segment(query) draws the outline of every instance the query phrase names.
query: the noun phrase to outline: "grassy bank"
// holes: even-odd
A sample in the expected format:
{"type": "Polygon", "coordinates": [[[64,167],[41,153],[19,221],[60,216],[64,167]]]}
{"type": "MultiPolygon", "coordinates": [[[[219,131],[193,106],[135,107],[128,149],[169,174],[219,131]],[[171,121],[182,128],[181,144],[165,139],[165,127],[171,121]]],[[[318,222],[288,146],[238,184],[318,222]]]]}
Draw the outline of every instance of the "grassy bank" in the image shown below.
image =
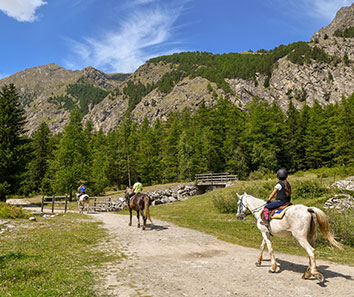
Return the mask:
{"type": "Polygon", "coordinates": [[[17,296],[21,297],[32,296],[96,296],[94,286],[97,280],[97,276],[94,271],[100,268],[102,264],[113,261],[119,261],[119,253],[105,253],[97,248],[102,241],[107,241],[105,229],[101,228],[100,223],[94,222],[91,218],[76,214],[67,214],[49,218],[39,218],[34,222],[19,219],[10,222],[14,227],[0,235],[0,296],[17,296]]]}
{"type": "MultiPolygon", "coordinates": [[[[216,190],[202,195],[193,197],[187,200],[170,204],[160,205],[151,208],[151,216],[174,223],[180,226],[190,228],[213,235],[222,240],[248,247],[259,248],[261,241],[261,235],[256,226],[254,217],[250,215],[245,221],[240,221],[236,220],[235,213],[222,213],[215,207],[215,201],[219,200],[230,201],[234,208],[236,192],[241,194],[245,191],[257,197],[265,199],[274,185],[275,180],[269,181],[239,181],[235,186],[223,189],[216,190]]],[[[333,182],[331,177],[325,179],[314,174],[308,174],[301,176],[291,177],[290,181],[296,194],[292,202],[296,204],[300,203],[310,206],[316,206],[322,208],[324,201],[330,197],[333,193],[329,190],[328,185],[333,182]],[[300,194],[305,191],[305,195],[300,194]],[[317,189],[325,189],[322,191],[317,189]]],[[[344,251],[339,251],[333,247],[319,235],[316,244],[317,258],[324,259],[344,264],[354,265],[354,248],[346,245],[344,251]]],[[[273,245],[275,252],[279,252],[307,256],[306,253],[293,237],[283,238],[272,237],[273,245]]],[[[351,218],[347,227],[350,228],[354,223],[351,218]]]]}

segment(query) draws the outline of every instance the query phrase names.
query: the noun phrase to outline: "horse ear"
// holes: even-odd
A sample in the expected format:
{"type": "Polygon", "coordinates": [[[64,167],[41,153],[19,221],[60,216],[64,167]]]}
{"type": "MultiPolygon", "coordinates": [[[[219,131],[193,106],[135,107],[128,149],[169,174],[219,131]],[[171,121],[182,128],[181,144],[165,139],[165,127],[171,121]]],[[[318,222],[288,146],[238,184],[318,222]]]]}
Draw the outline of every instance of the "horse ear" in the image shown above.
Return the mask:
{"type": "Polygon", "coordinates": [[[240,199],[241,196],[237,193],[236,193],[238,198],[240,199]]]}

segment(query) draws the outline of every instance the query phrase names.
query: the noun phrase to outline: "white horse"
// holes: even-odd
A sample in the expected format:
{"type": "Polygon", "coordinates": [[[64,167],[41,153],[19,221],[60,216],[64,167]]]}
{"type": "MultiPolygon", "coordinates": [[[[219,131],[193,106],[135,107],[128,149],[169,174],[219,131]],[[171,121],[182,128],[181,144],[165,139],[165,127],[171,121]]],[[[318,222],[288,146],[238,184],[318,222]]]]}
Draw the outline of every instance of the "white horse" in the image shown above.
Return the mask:
{"type": "Polygon", "coordinates": [[[328,241],[334,246],[340,249],[343,249],[340,243],[335,240],[329,230],[329,225],[327,216],[323,211],[315,207],[309,207],[299,204],[289,208],[282,219],[274,219],[270,221],[269,229],[265,226],[261,224],[261,213],[266,202],[245,193],[242,195],[237,194],[238,200],[237,219],[244,219],[247,213],[251,212],[257,220],[257,226],[262,234],[263,240],[260,248],[261,252],[257,262],[256,263],[257,266],[261,265],[264,249],[266,243],[271,259],[271,268],[268,272],[276,272],[277,268],[277,263],[274,255],[270,238],[270,231],[273,236],[283,237],[287,237],[292,235],[306,251],[309,257],[309,265],[302,278],[307,279],[313,276],[322,283],[324,281],[324,277],[317,269],[315,258],[315,250],[314,246],[316,235],[316,224],[318,223],[320,230],[328,241]]]}
{"type": "Polygon", "coordinates": [[[77,193],[76,196],[78,204],[79,211],[81,214],[85,210],[85,206],[86,204],[86,209],[88,213],[89,207],[89,195],[87,194],[82,194],[81,197],[79,193],[77,193]]]}

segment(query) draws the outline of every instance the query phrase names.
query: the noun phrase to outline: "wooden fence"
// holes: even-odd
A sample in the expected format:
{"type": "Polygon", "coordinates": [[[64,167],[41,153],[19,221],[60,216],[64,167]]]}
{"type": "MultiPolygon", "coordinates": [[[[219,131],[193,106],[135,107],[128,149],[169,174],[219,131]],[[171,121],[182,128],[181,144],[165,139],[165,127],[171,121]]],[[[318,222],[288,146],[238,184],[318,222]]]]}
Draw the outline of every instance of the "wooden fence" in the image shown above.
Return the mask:
{"type": "Polygon", "coordinates": [[[112,210],[113,203],[112,202],[112,197],[110,196],[90,196],[90,202],[89,211],[100,211],[100,212],[104,211],[108,211],[112,210]]]}
{"type": "Polygon", "coordinates": [[[51,206],[51,212],[54,213],[55,206],[57,210],[58,209],[64,210],[65,214],[67,211],[68,195],[62,196],[58,196],[52,195],[54,196],[42,196],[41,207],[41,212],[43,212],[44,208],[45,205],[50,204],[51,206]],[[64,198],[64,202],[63,200],[64,198]]]}
{"type": "Polygon", "coordinates": [[[230,175],[230,174],[226,172],[227,173],[215,173],[197,174],[195,175],[196,185],[199,186],[226,186],[227,182],[238,180],[238,176],[236,175],[230,175]]]}

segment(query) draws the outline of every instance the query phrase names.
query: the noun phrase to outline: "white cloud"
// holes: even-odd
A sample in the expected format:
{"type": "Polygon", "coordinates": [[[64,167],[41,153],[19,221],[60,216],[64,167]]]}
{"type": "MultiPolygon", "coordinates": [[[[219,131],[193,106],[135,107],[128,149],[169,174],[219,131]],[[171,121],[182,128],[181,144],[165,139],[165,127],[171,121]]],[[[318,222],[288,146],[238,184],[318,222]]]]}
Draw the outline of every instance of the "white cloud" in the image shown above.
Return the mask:
{"type": "Polygon", "coordinates": [[[37,9],[41,6],[46,4],[48,3],[42,0],[0,0],[0,10],[2,11],[10,17],[11,17],[21,22],[32,22],[34,21],[38,18],[35,14],[37,9]]]}
{"type": "MultiPolygon", "coordinates": [[[[131,7],[127,18],[121,21],[117,29],[95,38],[86,38],[84,42],[72,42],[73,51],[78,55],[85,66],[90,65],[104,70],[108,72],[133,72],[139,66],[152,57],[169,53],[179,51],[177,48],[173,48],[171,41],[177,42],[174,34],[176,30],[175,23],[182,12],[185,1],[175,1],[174,4],[155,5],[156,3],[147,6],[139,4],[146,4],[152,0],[139,0],[139,3],[131,7]],[[179,2],[178,6],[175,2],[179,2]]],[[[67,65],[72,64],[68,61],[67,65]]]]}
{"type": "Polygon", "coordinates": [[[306,1],[310,7],[309,8],[309,13],[314,16],[319,16],[317,17],[323,18],[329,21],[333,19],[334,18],[336,13],[341,7],[345,6],[349,6],[353,3],[352,2],[351,0],[312,0],[310,1],[306,1]]]}

